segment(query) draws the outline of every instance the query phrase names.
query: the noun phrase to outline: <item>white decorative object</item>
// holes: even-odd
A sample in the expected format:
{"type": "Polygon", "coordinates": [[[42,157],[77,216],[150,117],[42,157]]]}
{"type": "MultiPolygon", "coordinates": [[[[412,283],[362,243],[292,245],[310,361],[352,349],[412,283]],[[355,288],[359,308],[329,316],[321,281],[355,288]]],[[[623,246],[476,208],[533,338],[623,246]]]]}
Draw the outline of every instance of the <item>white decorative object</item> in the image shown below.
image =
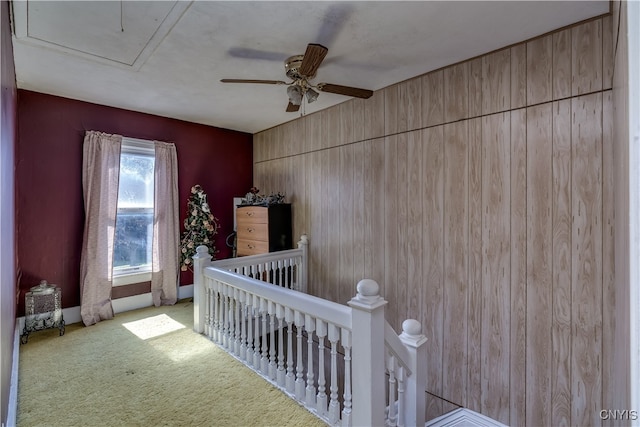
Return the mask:
{"type": "Polygon", "coordinates": [[[25,294],[25,325],[20,339],[23,344],[27,343],[29,334],[32,332],[52,328],[58,328],[60,336],[64,335],[65,329],[65,325],[62,312],[61,299],[61,289],[57,286],[48,284],[46,280],[42,280],[39,285],[33,287],[25,294]]]}

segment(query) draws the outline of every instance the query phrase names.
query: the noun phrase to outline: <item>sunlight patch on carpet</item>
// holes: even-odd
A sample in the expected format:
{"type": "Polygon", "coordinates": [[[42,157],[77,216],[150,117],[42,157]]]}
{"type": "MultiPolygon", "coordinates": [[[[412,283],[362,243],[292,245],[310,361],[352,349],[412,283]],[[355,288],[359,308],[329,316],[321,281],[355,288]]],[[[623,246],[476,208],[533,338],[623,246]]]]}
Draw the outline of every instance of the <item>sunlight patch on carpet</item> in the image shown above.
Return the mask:
{"type": "Polygon", "coordinates": [[[181,340],[180,337],[168,337],[165,339],[161,339],[152,341],[149,343],[152,347],[161,352],[172,361],[180,363],[196,358],[201,355],[211,352],[211,343],[207,341],[198,342],[196,345],[185,345],[186,343],[181,340]]]}
{"type": "Polygon", "coordinates": [[[155,316],[146,318],[136,321],[125,323],[123,323],[123,326],[135,335],[139,337],[140,339],[145,340],[156,337],[185,328],[185,326],[165,314],[155,316]]]}

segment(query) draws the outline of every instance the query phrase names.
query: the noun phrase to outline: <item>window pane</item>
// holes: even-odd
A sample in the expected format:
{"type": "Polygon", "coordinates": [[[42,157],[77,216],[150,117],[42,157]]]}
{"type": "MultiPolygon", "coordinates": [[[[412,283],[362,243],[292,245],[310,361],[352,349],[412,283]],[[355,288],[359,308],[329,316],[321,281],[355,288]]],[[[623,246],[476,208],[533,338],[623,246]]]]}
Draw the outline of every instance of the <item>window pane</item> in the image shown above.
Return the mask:
{"type": "MultiPolygon", "coordinates": [[[[126,210],[119,210],[117,214],[113,264],[114,270],[117,268],[138,268],[146,265],[150,269],[151,261],[153,226],[153,211],[143,210],[128,211],[126,210]]],[[[117,275],[119,271],[113,271],[117,275]]],[[[123,273],[130,271],[120,271],[123,273]]]]}
{"type": "Polygon", "coordinates": [[[123,150],[121,154],[118,201],[118,209],[115,234],[113,267],[115,276],[143,271],[150,271],[152,259],[153,215],[154,197],[154,156],[128,152],[123,144],[123,150]]]}
{"type": "Polygon", "coordinates": [[[154,201],[154,157],[127,153],[123,152],[121,156],[118,201],[118,208],[152,208],[154,201]]]}

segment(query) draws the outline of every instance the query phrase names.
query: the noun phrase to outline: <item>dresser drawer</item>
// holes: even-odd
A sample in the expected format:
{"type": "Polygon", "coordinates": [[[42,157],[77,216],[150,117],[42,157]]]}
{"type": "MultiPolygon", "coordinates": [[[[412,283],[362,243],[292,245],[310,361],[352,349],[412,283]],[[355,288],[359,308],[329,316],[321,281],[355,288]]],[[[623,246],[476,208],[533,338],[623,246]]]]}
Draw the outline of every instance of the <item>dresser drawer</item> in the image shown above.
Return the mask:
{"type": "Polygon", "coordinates": [[[237,231],[238,239],[247,240],[257,240],[267,242],[269,241],[269,228],[267,223],[254,223],[243,220],[238,222],[237,231]]]}
{"type": "Polygon", "coordinates": [[[236,213],[237,217],[238,227],[239,227],[241,223],[268,223],[268,208],[264,207],[248,206],[246,207],[238,207],[236,213]]]}
{"type": "Polygon", "coordinates": [[[238,238],[237,243],[237,256],[253,255],[265,253],[269,252],[269,243],[266,241],[261,241],[242,239],[238,238]]]}

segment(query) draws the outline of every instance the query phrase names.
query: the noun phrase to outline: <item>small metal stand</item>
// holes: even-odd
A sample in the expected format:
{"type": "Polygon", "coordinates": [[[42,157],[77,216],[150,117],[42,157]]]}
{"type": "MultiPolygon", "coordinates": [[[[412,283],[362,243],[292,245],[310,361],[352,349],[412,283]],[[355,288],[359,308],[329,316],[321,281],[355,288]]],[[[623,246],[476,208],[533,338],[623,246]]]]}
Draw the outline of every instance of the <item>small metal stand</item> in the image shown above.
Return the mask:
{"type": "Polygon", "coordinates": [[[37,286],[33,286],[25,296],[25,326],[21,335],[21,343],[26,345],[30,333],[41,330],[53,328],[58,328],[60,337],[65,334],[65,323],[63,317],[61,305],[61,289],[54,285],[50,285],[44,280],[37,286]]]}

